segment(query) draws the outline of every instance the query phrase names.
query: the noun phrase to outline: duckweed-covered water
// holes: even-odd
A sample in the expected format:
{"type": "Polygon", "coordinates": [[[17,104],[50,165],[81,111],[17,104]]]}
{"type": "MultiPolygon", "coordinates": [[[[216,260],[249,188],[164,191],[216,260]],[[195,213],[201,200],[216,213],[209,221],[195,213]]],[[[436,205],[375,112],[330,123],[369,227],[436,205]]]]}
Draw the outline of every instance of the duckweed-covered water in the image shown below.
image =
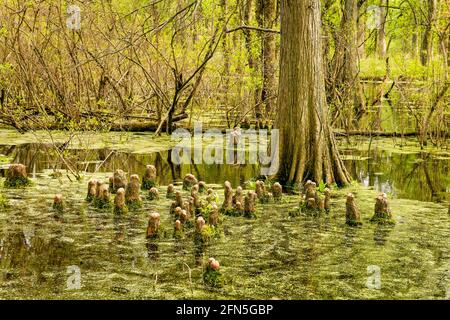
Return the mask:
{"type": "Polygon", "coordinates": [[[168,156],[169,140],[145,142],[141,135],[142,141],[134,149],[131,141],[116,141],[107,145],[100,143],[91,148],[69,148],[66,156],[78,165],[84,179],[77,181],[63,170],[61,176],[53,174],[62,167],[48,145],[18,140],[1,140],[0,157],[5,166],[10,162],[23,162],[29,167],[34,186],[21,190],[0,189],[9,202],[7,207],[0,208],[0,298],[101,299],[329,299],[444,299],[450,296],[450,235],[448,154],[442,151],[418,151],[411,147],[398,151],[386,148],[391,142],[379,140],[369,151],[362,145],[342,145],[343,157],[357,182],[347,189],[333,191],[332,212],[318,217],[306,216],[289,218],[288,211],[299,203],[296,196],[285,197],[284,203],[258,205],[258,219],[251,220],[240,217],[224,217],[223,233],[202,251],[195,247],[192,237],[177,241],[172,238],[172,218],[169,214],[170,200],[165,199],[165,185],[173,181],[178,182],[186,173],[191,172],[202,178],[222,196],[221,183],[228,178],[235,187],[258,175],[256,166],[223,165],[219,166],[172,165],[168,156]],[[159,174],[161,201],[144,200],[143,208],[120,218],[108,210],[97,210],[85,202],[87,182],[92,175],[105,181],[117,167],[142,176],[146,164],[156,164],[159,174]],[[380,226],[369,222],[373,210],[374,198],[378,191],[388,192],[396,222],[395,226],[380,226]],[[203,284],[201,263],[211,257],[219,259],[226,284],[220,289],[210,289],[203,284]],[[350,191],[354,193],[363,218],[363,225],[357,229],[345,226],[345,194],[350,191]],[[154,244],[145,239],[148,213],[154,210],[160,212],[165,236],[154,244]],[[62,215],[52,210],[52,197],[61,192],[66,199],[66,207],[62,215]],[[373,275],[369,266],[380,267],[381,289],[366,285],[373,275]],[[74,275],[73,270],[80,270],[81,288],[77,289],[70,285],[74,275]]]}

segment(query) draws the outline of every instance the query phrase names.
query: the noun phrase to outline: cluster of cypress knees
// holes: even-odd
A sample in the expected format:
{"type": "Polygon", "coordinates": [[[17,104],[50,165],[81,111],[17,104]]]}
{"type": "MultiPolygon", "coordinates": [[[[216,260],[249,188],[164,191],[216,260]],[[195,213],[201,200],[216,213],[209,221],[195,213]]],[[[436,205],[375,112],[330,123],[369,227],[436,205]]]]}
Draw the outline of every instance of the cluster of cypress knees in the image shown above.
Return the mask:
{"type": "MultiPolygon", "coordinates": [[[[315,182],[308,180],[304,187],[304,192],[301,196],[300,204],[299,208],[290,212],[290,216],[297,216],[300,212],[311,213],[317,213],[323,211],[329,213],[331,209],[331,191],[329,188],[325,188],[321,191],[319,191],[315,182]]],[[[387,195],[384,193],[380,193],[376,198],[374,214],[370,221],[379,223],[380,224],[394,224],[391,210],[389,205],[387,195]]],[[[346,224],[353,226],[357,226],[362,224],[360,211],[356,203],[354,195],[352,193],[348,193],[346,197],[346,224]]]]}
{"type": "MultiPolygon", "coordinates": [[[[212,188],[208,188],[204,181],[198,181],[194,175],[188,173],[183,180],[182,189],[191,193],[185,200],[180,191],[175,190],[174,184],[170,184],[167,188],[166,198],[173,199],[170,209],[170,214],[174,220],[174,238],[182,238],[193,232],[195,242],[200,245],[205,245],[214,236],[220,234],[221,214],[231,216],[243,216],[249,218],[256,218],[256,200],[261,203],[282,202],[283,187],[277,182],[271,185],[268,192],[265,182],[258,180],[255,184],[255,191],[251,190],[244,195],[243,187],[238,186],[234,192],[229,181],[224,182],[224,200],[219,210],[218,203],[219,199],[216,193],[212,188]]],[[[86,200],[99,209],[113,208],[115,214],[126,214],[129,209],[136,209],[142,206],[141,190],[146,190],[149,200],[158,200],[160,196],[157,186],[157,171],[155,166],[149,164],[141,181],[138,175],[132,174],[128,182],[126,174],[123,170],[117,169],[109,179],[109,183],[105,183],[93,178],[88,183],[88,190],[86,200]],[[116,194],[112,202],[111,194],[116,194]]],[[[299,212],[329,212],[331,208],[331,192],[328,187],[320,191],[315,182],[308,180],[305,185],[304,192],[301,196],[299,210],[289,213],[294,216],[299,212]]],[[[8,170],[4,186],[10,188],[26,187],[32,184],[27,176],[26,167],[21,164],[12,164],[8,170]]],[[[393,223],[391,212],[386,194],[382,192],[376,199],[374,214],[371,220],[381,223],[393,223]]],[[[220,286],[221,282],[220,263],[213,258],[209,258],[203,276],[205,283],[213,286],[220,286]]],[[[346,223],[352,226],[361,225],[361,214],[356,204],[354,194],[348,193],[346,199],[346,223]]],[[[146,236],[150,241],[160,238],[162,233],[160,213],[156,212],[150,212],[146,236]]],[[[53,200],[53,208],[59,212],[64,210],[64,202],[62,194],[56,194],[53,200]]]]}
{"type": "MultiPolygon", "coordinates": [[[[245,196],[241,186],[237,187],[234,194],[230,182],[226,181],[224,185],[224,201],[219,211],[217,204],[218,198],[213,189],[207,187],[205,182],[197,180],[193,174],[187,174],[183,181],[183,190],[191,190],[191,196],[185,201],[172,184],[168,185],[166,198],[174,198],[170,211],[176,218],[175,223],[175,235],[180,236],[186,224],[192,225],[191,217],[196,217],[195,225],[200,232],[206,225],[205,217],[210,226],[217,226],[220,220],[219,213],[232,216],[256,217],[255,202],[257,198],[262,203],[269,203],[272,199],[279,202],[282,197],[282,187],[278,182],[271,185],[271,192],[268,192],[265,183],[261,180],[256,181],[255,191],[249,191],[245,196]],[[207,192],[206,203],[200,199],[200,194],[207,192]]],[[[119,169],[114,172],[108,183],[104,183],[96,179],[91,179],[88,184],[87,201],[91,202],[98,208],[111,208],[111,194],[115,194],[114,201],[114,212],[118,214],[125,213],[131,208],[138,208],[142,206],[142,201],[140,193],[141,189],[148,191],[148,199],[153,200],[160,199],[159,191],[156,186],[157,173],[156,166],[148,165],[141,184],[139,175],[131,175],[128,182],[125,172],[119,169]]],[[[316,183],[308,180],[305,185],[305,191],[301,198],[300,209],[308,211],[324,211],[329,212],[331,207],[331,190],[327,187],[321,192],[317,190],[316,183]]],[[[16,188],[30,186],[31,182],[27,175],[26,167],[22,164],[13,164],[9,167],[4,184],[6,188],[16,188]]],[[[374,214],[371,220],[383,223],[393,223],[392,216],[386,193],[381,193],[376,199],[374,214]]],[[[346,198],[346,222],[350,225],[361,225],[361,216],[353,194],[349,193],[346,198]]],[[[157,233],[157,227],[149,227],[159,225],[159,218],[158,213],[151,213],[149,220],[149,226],[148,237],[153,237],[157,233]]],[[[54,197],[53,207],[61,211],[63,207],[63,196],[59,194],[54,197]]]]}

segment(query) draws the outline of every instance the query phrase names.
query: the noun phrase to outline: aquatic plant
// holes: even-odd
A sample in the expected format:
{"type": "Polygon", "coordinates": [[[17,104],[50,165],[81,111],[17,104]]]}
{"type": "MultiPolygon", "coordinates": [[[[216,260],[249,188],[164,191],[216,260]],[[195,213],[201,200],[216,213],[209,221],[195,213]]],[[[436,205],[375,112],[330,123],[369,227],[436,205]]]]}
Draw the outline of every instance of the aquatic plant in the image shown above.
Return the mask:
{"type": "Polygon", "coordinates": [[[296,217],[302,214],[313,216],[319,216],[323,212],[329,213],[331,209],[331,190],[323,185],[319,187],[316,187],[316,183],[310,180],[308,180],[305,184],[304,188],[305,192],[304,194],[300,193],[300,202],[298,207],[289,210],[288,213],[290,217],[296,217]]]}
{"type": "Polygon", "coordinates": [[[182,222],[180,220],[176,220],[174,224],[174,230],[173,237],[178,240],[184,238],[185,234],[184,236],[183,226],[182,222]]]}
{"type": "Polygon", "coordinates": [[[207,191],[206,201],[211,204],[212,203],[217,203],[219,202],[219,198],[217,194],[213,189],[209,188],[207,191]]]}
{"type": "Polygon", "coordinates": [[[8,200],[1,192],[0,194],[0,208],[6,208],[9,204],[8,200]]]}
{"type": "Polygon", "coordinates": [[[59,194],[55,195],[53,200],[53,204],[52,206],[55,211],[62,212],[64,208],[63,195],[59,194]]]}
{"type": "Polygon", "coordinates": [[[213,258],[210,258],[207,263],[203,274],[203,280],[206,285],[212,287],[216,288],[220,288],[222,287],[224,282],[223,280],[223,276],[220,271],[220,265],[218,261],[213,258]]]}

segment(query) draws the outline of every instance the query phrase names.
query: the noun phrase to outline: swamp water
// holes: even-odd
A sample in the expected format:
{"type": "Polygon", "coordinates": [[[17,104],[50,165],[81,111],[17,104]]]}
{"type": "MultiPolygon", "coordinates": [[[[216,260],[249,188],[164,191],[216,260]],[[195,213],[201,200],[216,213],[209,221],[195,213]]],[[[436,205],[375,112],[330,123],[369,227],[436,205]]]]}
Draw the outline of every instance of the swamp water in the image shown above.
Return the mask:
{"type": "Polygon", "coordinates": [[[27,164],[34,186],[18,190],[0,188],[0,193],[8,199],[9,205],[0,209],[0,298],[99,299],[352,299],[444,299],[450,296],[450,218],[448,214],[449,188],[449,153],[441,150],[418,150],[411,139],[404,148],[393,148],[390,139],[373,140],[369,153],[365,140],[349,144],[341,142],[343,157],[356,182],[345,190],[333,190],[332,212],[318,217],[304,216],[290,218],[287,211],[298,204],[298,196],[285,196],[282,204],[257,205],[258,218],[251,220],[240,217],[224,217],[221,239],[213,239],[202,253],[195,247],[192,238],[176,241],[172,238],[173,224],[169,212],[170,200],[165,199],[165,187],[160,187],[161,201],[149,201],[143,194],[144,204],[142,209],[117,218],[110,210],[97,210],[85,202],[88,180],[93,176],[106,182],[115,169],[121,168],[130,173],[143,174],[147,163],[157,166],[160,186],[180,181],[190,171],[216,189],[222,203],[223,197],[222,181],[229,180],[234,187],[260,174],[257,167],[249,165],[172,165],[168,151],[174,144],[167,138],[154,138],[150,134],[113,135],[72,139],[62,153],[83,174],[83,181],[69,180],[58,158],[52,150],[51,141],[66,142],[66,135],[56,134],[49,139],[44,133],[20,135],[3,129],[0,133],[0,165],[16,162],[27,164]],[[383,226],[370,223],[377,191],[388,192],[396,226],[383,226]],[[207,288],[202,281],[202,267],[197,264],[199,260],[206,261],[210,256],[219,260],[225,283],[221,289],[207,288]],[[150,210],[159,211],[166,236],[153,247],[144,237],[150,210]],[[357,229],[345,225],[345,193],[352,191],[362,214],[363,225],[357,229]],[[367,288],[370,265],[380,268],[381,289],[367,288]],[[67,204],[62,217],[51,209],[53,195],[63,193],[67,204]],[[81,289],[68,287],[74,268],[80,271],[81,289]]]}

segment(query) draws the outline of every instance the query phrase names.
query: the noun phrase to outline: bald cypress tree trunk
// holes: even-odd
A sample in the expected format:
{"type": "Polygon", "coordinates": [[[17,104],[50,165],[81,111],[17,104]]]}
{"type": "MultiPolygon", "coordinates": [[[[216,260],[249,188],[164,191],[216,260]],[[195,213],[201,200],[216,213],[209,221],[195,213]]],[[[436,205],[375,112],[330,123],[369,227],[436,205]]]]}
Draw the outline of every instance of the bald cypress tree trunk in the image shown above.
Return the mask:
{"type": "Polygon", "coordinates": [[[280,130],[280,162],[279,179],[285,184],[298,183],[309,179],[342,185],[349,184],[350,177],[339,156],[335,140],[329,125],[328,110],[325,95],[324,70],[323,62],[320,1],[312,0],[281,0],[281,44],[277,126],[280,130]]]}
{"type": "Polygon", "coordinates": [[[335,54],[336,57],[340,56],[335,67],[336,72],[339,74],[339,84],[343,87],[341,95],[343,98],[344,115],[348,119],[352,118],[355,127],[357,130],[359,121],[365,112],[365,101],[363,89],[360,82],[358,64],[359,59],[358,56],[358,0],[344,0],[343,16],[341,23],[341,31],[338,52],[340,54],[335,54]]]}
{"type": "Polygon", "coordinates": [[[380,23],[380,28],[378,32],[378,54],[381,59],[385,59],[386,57],[387,52],[386,33],[386,29],[385,27],[386,23],[386,19],[388,10],[387,5],[387,0],[380,0],[380,16],[381,20],[380,23]]]}
{"type": "MultiPolygon", "coordinates": [[[[266,120],[270,118],[270,114],[273,110],[272,106],[272,102],[274,99],[274,91],[276,86],[275,81],[275,35],[272,33],[261,33],[262,43],[261,47],[262,67],[263,80],[261,94],[261,100],[265,110],[266,120]]],[[[262,13],[258,22],[260,27],[268,29],[272,29],[275,21],[275,12],[276,8],[274,0],[259,0],[258,4],[260,7],[259,11],[262,13]]]]}
{"type": "Polygon", "coordinates": [[[427,6],[428,14],[424,32],[422,40],[421,49],[421,61],[422,65],[427,66],[431,60],[432,56],[433,49],[432,28],[436,16],[437,0],[427,0],[427,6]]]}

